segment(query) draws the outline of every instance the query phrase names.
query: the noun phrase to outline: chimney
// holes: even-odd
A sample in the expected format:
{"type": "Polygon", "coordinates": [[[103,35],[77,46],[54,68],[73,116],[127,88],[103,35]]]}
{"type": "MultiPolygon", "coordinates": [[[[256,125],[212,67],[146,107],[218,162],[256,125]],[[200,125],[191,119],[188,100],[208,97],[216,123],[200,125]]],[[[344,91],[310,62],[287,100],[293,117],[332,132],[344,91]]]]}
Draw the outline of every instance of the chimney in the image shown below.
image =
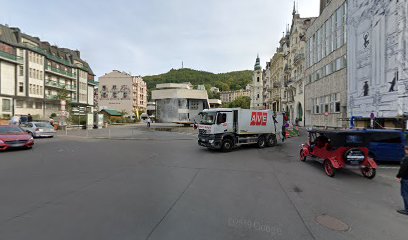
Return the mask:
{"type": "Polygon", "coordinates": [[[77,54],[78,58],[80,58],[80,51],[78,50],[73,51],[77,54]]]}

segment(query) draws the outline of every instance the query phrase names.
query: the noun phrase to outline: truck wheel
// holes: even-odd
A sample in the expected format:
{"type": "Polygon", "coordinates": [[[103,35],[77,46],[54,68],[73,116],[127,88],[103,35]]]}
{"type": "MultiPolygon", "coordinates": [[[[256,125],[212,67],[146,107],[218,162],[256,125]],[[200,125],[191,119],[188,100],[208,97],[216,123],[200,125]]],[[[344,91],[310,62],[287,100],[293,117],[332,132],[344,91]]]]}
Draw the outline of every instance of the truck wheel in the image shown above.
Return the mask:
{"type": "Polygon", "coordinates": [[[232,140],[228,139],[224,139],[226,140],[223,140],[221,149],[223,152],[227,152],[231,151],[233,147],[233,143],[232,140]]]}
{"type": "Polygon", "coordinates": [[[264,148],[266,145],[266,141],[264,136],[260,136],[258,139],[258,140],[257,144],[258,148],[264,148]]]}
{"type": "Polygon", "coordinates": [[[272,147],[277,145],[277,142],[276,135],[272,134],[273,135],[269,135],[267,138],[267,145],[268,147],[272,147]]]}
{"type": "Polygon", "coordinates": [[[326,159],[323,164],[324,166],[324,168],[326,175],[330,177],[334,177],[335,173],[335,169],[330,161],[331,160],[326,159]]]}

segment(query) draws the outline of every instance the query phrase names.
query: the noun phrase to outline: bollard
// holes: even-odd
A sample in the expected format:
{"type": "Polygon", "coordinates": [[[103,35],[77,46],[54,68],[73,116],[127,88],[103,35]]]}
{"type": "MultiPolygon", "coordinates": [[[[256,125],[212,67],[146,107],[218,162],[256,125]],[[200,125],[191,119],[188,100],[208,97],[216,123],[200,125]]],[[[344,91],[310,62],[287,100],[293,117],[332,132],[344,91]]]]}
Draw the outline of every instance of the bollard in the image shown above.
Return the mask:
{"type": "Polygon", "coordinates": [[[109,127],[108,130],[109,140],[111,137],[111,129],[109,127]]]}

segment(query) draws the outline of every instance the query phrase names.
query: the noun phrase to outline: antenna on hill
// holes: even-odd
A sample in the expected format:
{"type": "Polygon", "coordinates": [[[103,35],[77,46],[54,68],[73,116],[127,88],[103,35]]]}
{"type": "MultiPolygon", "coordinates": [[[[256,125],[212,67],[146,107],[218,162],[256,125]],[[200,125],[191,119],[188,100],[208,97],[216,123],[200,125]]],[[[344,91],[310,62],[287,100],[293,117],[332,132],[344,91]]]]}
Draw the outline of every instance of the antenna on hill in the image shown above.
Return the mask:
{"type": "Polygon", "coordinates": [[[182,60],[182,65],[181,69],[185,68],[184,67],[184,64],[182,60]]]}

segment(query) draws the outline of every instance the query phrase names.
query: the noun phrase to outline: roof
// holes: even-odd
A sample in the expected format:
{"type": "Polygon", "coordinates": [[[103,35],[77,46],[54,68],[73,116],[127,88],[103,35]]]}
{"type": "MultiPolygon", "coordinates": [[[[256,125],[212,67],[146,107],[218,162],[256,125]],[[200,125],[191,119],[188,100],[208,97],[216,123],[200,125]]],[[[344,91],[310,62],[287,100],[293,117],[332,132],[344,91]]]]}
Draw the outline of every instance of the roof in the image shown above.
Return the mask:
{"type": "Polygon", "coordinates": [[[110,109],[102,109],[101,112],[103,111],[107,113],[108,115],[113,116],[123,116],[123,114],[116,110],[110,109]]]}
{"type": "Polygon", "coordinates": [[[60,48],[56,46],[53,46],[49,43],[41,40],[40,38],[31,36],[27,34],[21,32],[20,28],[11,27],[4,25],[0,24],[0,41],[13,46],[23,48],[28,48],[40,54],[44,55],[49,59],[71,67],[81,68],[86,71],[91,75],[95,75],[87,62],[80,58],[80,52],[77,50],[73,50],[65,48],[60,48]],[[33,46],[29,46],[22,42],[22,38],[28,39],[30,41],[36,44],[39,47],[33,46]],[[81,67],[74,65],[74,60],[81,63],[84,67],[81,67]]]}

